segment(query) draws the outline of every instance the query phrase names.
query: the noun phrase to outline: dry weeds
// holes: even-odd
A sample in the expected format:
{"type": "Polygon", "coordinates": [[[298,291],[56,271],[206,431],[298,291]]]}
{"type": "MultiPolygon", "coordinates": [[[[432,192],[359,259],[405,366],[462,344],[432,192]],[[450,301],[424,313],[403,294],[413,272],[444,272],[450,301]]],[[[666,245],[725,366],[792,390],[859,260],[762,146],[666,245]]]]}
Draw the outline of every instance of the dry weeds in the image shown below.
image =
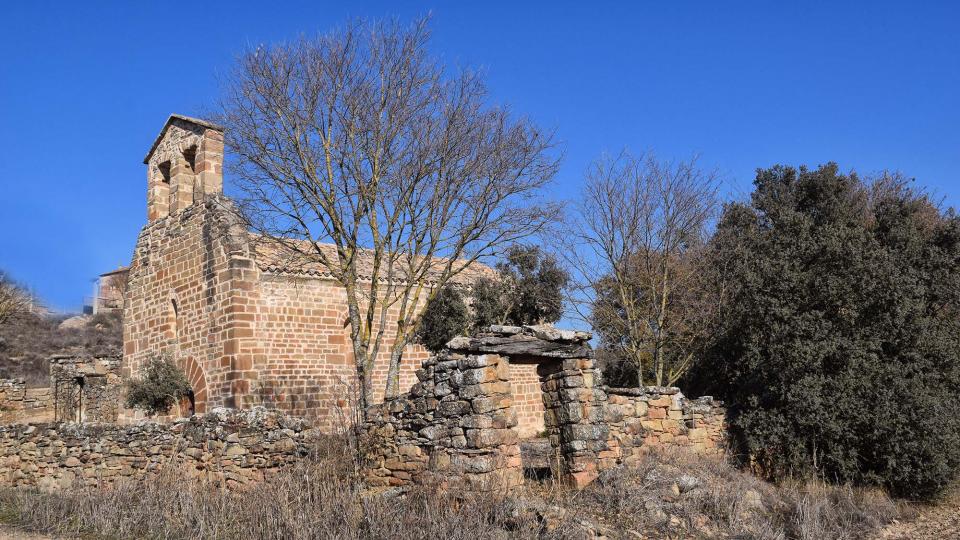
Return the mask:
{"type": "Polygon", "coordinates": [[[55,495],[25,488],[0,490],[3,520],[32,531],[88,538],[309,539],[321,538],[406,539],[435,538],[473,540],[520,538],[587,538],[599,533],[613,538],[851,539],[872,537],[884,525],[901,514],[900,506],[879,491],[831,486],[822,482],[792,482],[776,487],[717,460],[705,460],[682,454],[651,454],[634,466],[607,471],[592,487],[577,493],[552,483],[532,483],[509,496],[493,494],[466,496],[430,486],[382,492],[369,491],[358,481],[346,445],[329,445],[313,460],[298,465],[257,486],[239,491],[188,480],[173,467],[146,481],[121,483],[108,489],[76,488],[55,495]]]}

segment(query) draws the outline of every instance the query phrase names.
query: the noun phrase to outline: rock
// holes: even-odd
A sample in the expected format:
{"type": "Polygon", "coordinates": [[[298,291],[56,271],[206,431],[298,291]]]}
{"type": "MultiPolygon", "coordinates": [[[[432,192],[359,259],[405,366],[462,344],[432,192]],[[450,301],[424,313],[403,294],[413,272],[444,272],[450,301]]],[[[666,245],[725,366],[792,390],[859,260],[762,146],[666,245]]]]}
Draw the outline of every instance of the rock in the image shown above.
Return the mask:
{"type": "Polygon", "coordinates": [[[701,486],[702,482],[697,478],[690,475],[684,474],[677,478],[676,484],[674,484],[678,486],[680,493],[685,493],[693,490],[701,486]]]}
{"type": "Polygon", "coordinates": [[[749,489],[743,493],[741,499],[744,510],[750,511],[763,509],[764,506],[761,495],[757,490],[749,489]]]}
{"type": "Polygon", "coordinates": [[[84,315],[79,315],[77,316],[70,317],[61,322],[58,326],[58,330],[82,329],[86,327],[92,317],[84,315]]]}
{"type": "Polygon", "coordinates": [[[649,500],[644,503],[644,508],[649,518],[657,524],[664,524],[669,518],[668,514],[664,511],[660,502],[651,500],[649,500]]]}

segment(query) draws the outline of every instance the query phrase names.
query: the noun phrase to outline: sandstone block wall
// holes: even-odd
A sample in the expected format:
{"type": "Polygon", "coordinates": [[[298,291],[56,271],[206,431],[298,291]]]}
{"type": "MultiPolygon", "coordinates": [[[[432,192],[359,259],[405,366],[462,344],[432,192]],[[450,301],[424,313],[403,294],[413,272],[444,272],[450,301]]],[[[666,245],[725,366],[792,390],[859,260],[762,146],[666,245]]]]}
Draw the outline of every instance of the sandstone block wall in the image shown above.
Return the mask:
{"type": "Polygon", "coordinates": [[[512,386],[513,402],[513,408],[516,412],[518,423],[516,428],[521,438],[524,439],[538,436],[545,433],[546,428],[544,414],[545,410],[540,377],[537,372],[537,363],[521,364],[510,362],[510,381],[512,386]]]}
{"type": "MultiPolygon", "coordinates": [[[[356,372],[347,316],[348,309],[345,290],[330,278],[314,277],[288,272],[260,270],[254,329],[259,351],[253,358],[257,377],[251,388],[248,404],[275,407],[292,414],[310,417],[324,427],[333,427],[342,409],[351,405],[351,394],[355,393],[356,372]]],[[[373,379],[374,402],[382,401],[385,387],[390,345],[395,335],[395,325],[386,329],[380,353],[374,364],[373,379]]],[[[429,355],[422,346],[412,345],[405,349],[400,375],[400,388],[409,390],[416,381],[415,371],[429,355]]],[[[397,317],[396,309],[387,316],[397,317]]]]}
{"type": "Polygon", "coordinates": [[[241,411],[220,409],[170,424],[147,423],[131,426],[62,423],[0,426],[0,484],[11,486],[37,486],[44,489],[61,489],[78,483],[85,485],[106,485],[123,478],[137,478],[156,473],[166,466],[180,467],[196,477],[233,486],[261,480],[306,455],[309,444],[303,421],[260,409],[241,411]]]}
{"type": "Polygon", "coordinates": [[[177,213],[155,219],[141,230],[130,268],[124,310],[124,377],[137,376],[148,359],[161,355],[170,355],[188,372],[194,394],[195,412],[202,413],[213,406],[238,406],[240,397],[246,393],[253,370],[253,315],[255,311],[257,274],[244,241],[245,231],[228,208],[228,202],[218,197],[212,197],[177,213]]]}

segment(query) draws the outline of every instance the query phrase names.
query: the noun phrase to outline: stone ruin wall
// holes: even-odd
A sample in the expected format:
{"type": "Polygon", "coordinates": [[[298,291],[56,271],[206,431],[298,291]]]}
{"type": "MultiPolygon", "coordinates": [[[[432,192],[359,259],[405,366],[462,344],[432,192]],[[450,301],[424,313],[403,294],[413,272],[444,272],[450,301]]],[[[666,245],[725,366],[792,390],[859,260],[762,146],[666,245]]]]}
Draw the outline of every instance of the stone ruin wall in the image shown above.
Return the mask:
{"type": "Polygon", "coordinates": [[[177,466],[194,477],[232,487],[259,481],[274,474],[283,467],[307,456],[310,438],[302,420],[258,408],[246,411],[219,409],[169,424],[144,423],[133,426],[89,425],[67,423],[0,426],[0,484],[8,486],[36,486],[50,491],[78,485],[104,486],[121,479],[134,479],[157,473],[165,466],[177,466]]]}
{"type": "Polygon", "coordinates": [[[607,396],[605,419],[610,428],[609,445],[616,455],[619,462],[628,463],[640,456],[643,451],[663,447],[685,448],[699,454],[721,455],[725,452],[726,440],[725,410],[721,403],[707,396],[692,400],[686,398],[677,387],[651,387],[641,388],[604,388],[607,396]]]}
{"type": "Polygon", "coordinates": [[[409,393],[371,408],[366,440],[372,453],[370,457],[374,464],[367,479],[373,485],[401,485],[413,482],[424,482],[435,473],[446,476],[449,471],[459,471],[455,478],[468,489],[491,489],[496,485],[513,486],[522,482],[522,466],[517,432],[513,429],[517,424],[517,416],[513,410],[509,379],[509,364],[501,357],[494,355],[468,355],[446,352],[424,362],[417,375],[420,380],[409,393]]]}
{"type": "Polygon", "coordinates": [[[0,379],[0,411],[16,411],[46,409],[52,405],[52,393],[49,387],[34,388],[28,388],[23,379],[0,379]]]}
{"type": "Polygon", "coordinates": [[[117,422],[122,410],[122,399],[124,384],[120,375],[122,360],[121,355],[93,356],[67,354],[53,356],[50,360],[50,372],[52,400],[55,421],[99,422],[117,422]]]}
{"type": "Polygon", "coordinates": [[[725,410],[709,397],[689,401],[675,388],[618,389],[603,387],[587,342],[589,333],[561,331],[548,327],[491,327],[491,333],[473,338],[455,338],[442,353],[424,362],[417,374],[420,381],[409,393],[370,409],[366,433],[371,449],[366,477],[372,485],[395,486],[434,481],[480,490],[514,486],[523,481],[523,465],[520,458],[518,419],[510,378],[516,366],[536,366],[545,430],[556,458],[550,464],[554,476],[578,488],[589,484],[601,470],[634,460],[647,449],[679,446],[704,455],[724,452],[725,410]]]}

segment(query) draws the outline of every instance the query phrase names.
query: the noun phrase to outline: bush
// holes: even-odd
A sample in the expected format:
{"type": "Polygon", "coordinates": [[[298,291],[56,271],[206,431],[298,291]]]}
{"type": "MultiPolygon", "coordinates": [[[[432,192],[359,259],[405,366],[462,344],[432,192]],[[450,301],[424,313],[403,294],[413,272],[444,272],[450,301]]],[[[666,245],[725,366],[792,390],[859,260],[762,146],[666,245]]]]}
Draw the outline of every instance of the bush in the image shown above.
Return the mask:
{"type": "Polygon", "coordinates": [[[473,314],[472,329],[482,329],[494,324],[531,325],[556,322],[563,316],[563,290],[569,286],[569,276],[552,255],[545,253],[537,246],[514,245],[507,249],[505,259],[496,265],[498,278],[482,278],[474,285],[472,307],[473,314]]]}
{"type": "Polygon", "coordinates": [[[431,351],[436,352],[442,349],[449,340],[465,332],[469,323],[468,309],[461,293],[453,287],[447,286],[440,290],[437,294],[427,305],[421,317],[417,335],[418,341],[431,351]]]}
{"type": "Polygon", "coordinates": [[[941,212],[925,195],[898,178],[886,178],[868,186],[854,174],[842,175],[832,163],[813,171],[780,167],[759,171],[750,204],[732,204],[726,208],[711,247],[716,258],[729,262],[725,283],[729,295],[720,329],[695,379],[728,402],[734,440],[750,462],[772,478],[811,474],[833,481],[880,484],[905,497],[931,497],[948,484],[960,470],[960,416],[956,411],[956,397],[960,392],[960,264],[960,220],[951,212],[941,212]]]}
{"type": "Polygon", "coordinates": [[[128,385],[126,403],[127,407],[144,410],[151,415],[166,413],[182,398],[190,394],[191,388],[185,374],[169,357],[158,357],[147,361],[142,378],[130,381],[128,385]]]}
{"type": "Polygon", "coordinates": [[[523,246],[515,245],[508,248],[505,260],[497,264],[498,278],[483,277],[477,280],[471,290],[469,307],[460,291],[450,286],[443,287],[434,299],[424,309],[417,333],[417,341],[433,352],[439,351],[453,337],[469,332],[482,331],[492,325],[529,325],[556,322],[563,314],[563,290],[569,282],[569,277],[552,256],[544,253],[536,246],[523,246]]]}

